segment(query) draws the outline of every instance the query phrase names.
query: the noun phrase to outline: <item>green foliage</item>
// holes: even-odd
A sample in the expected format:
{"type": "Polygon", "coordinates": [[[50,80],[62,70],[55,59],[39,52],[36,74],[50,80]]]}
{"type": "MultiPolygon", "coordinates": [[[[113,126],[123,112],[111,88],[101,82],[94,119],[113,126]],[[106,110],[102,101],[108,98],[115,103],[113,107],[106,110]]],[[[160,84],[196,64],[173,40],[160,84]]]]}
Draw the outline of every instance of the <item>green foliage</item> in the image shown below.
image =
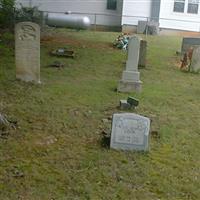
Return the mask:
{"type": "Polygon", "coordinates": [[[20,6],[22,7],[18,8],[15,5],[15,0],[0,0],[0,28],[2,29],[9,28],[7,29],[13,30],[15,22],[16,23],[22,21],[30,21],[38,23],[40,23],[41,15],[41,13],[39,12],[37,7],[23,7],[21,3],[20,6]]]}
{"type": "Polygon", "coordinates": [[[14,37],[13,33],[12,33],[8,31],[3,33],[2,33],[0,37],[1,43],[7,46],[13,46],[14,42],[14,37]]]}
{"type": "Polygon", "coordinates": [[[38,9],[38,7],[23,7],[21,4],[21,8],[15,11],[15,20],[16,22],[25,21],[31,21],[36,23],[40,23],[41,18],[41,14],[38,9]]]}
{"type": "Polygon", "coordinates": [[[15,8],[15,0],[0,0],[0,28],[12,28],[14,24],[15,8]]]}

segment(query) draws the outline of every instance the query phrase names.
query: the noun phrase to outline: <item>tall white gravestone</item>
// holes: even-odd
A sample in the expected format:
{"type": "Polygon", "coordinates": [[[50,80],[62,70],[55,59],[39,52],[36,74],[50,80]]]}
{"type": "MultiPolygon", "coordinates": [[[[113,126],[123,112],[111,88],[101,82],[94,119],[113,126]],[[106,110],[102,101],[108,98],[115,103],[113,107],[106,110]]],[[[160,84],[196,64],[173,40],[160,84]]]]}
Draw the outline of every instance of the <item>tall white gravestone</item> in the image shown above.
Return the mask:
{"type": "Polygon", "coordinates": [[[36,24],[31,22],[20,22],[22,23],[18,23],[15,27],[15,53],[16,73],[16,78],[27,82],[32,81],[30,82],[40,83],[40,29],[39,25],[36,24]]]}
{"type": "Polygon", "coordinates": [[[136,36],[134,36],[129,39],[128,52],[128,59],[126,63],[126,68],[124,72],[123,70],[122,78],[119,82],[118,89],[119,92],[130,92],[134,91],[139,92],[141,91],[141,86],[142,82],[140,80],[140,72],[138,71],[138,67],[140,48],[140,43],[141,39],[136,36]]]}
{"type": "Polygon", "coordinates": [[[148,151],[149,149],[149,139],[150,123],[150,119],[136,114],[130,113],[118,113],[113,115],[112,127],[111,140],[110,147],[115,149],[130,150],[135,150],[148,151]]]}

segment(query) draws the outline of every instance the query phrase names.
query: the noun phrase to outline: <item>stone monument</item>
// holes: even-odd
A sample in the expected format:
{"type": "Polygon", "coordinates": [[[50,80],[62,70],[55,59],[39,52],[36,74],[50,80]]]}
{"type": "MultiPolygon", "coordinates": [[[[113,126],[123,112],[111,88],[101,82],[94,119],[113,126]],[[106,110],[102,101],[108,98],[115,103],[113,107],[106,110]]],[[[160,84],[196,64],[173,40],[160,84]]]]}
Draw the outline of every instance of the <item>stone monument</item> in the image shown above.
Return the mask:
{"type": "Polygon", "coordinates": [[[190,72],[199,73],[200,73],[200,47],[198,47],[193,50],[193,51],[191,63],[190,68],[190,72]]]}
{"type": "Polygon", "coordinates": [[[140,43],[141,39],[136,36],[134,36],[129,39],[128,52],[128,59],[126,63],[126,68],[124,72],[123,70],[122,78],[119,82],[118,89],[119,92],[130,92],[134,91],[138,92],[141,91],[141,86],[142,82],[140,80],[140,72],[138,72],[138,67],[140,48],[140,43]]]}
{"type": "Polygon", "coordinates": [[[27,82],[32,81],[30,82],[40,83],[40,29],[39,25],[36,24],[31,22],[20,22],[22,23],[18,23],[15,27],[15,52],[16,72],[16,78],[27,82]]]}
{"type": "Polygon", "coordinates": [[[139,61],[138,66],[140,68],[145,68],[146,67],[146,63],[147,51],[147,41],[145,40],[141,40],[140,45],[139,61]]]}
{"type": "Polygon", "coordinates": [[[118,114],[113,114],[112,129],[110,147],[116,149],[129,150],[133,150],[148,151],[149,149],[149,139],[150,123],[150,119],[136,114],[130,113],[122,113],[118,114]]]}

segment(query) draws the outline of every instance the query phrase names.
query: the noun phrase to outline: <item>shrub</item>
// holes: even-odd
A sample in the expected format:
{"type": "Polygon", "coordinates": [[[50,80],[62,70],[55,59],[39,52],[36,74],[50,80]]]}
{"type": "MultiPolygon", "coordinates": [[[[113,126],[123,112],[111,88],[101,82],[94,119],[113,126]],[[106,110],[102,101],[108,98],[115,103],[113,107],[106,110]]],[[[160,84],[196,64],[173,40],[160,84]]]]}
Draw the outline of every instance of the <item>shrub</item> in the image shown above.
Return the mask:
{"type": "Polygon", "coordinates": [[[0,0],[0,28],[7,28],[12,29],[14,24],[15,14],[15,0],[0,0]]]}
{"type": "Polygon", "coordinates": [[[37,7],[23,7],[22,4],[20,8],[19,8],[15,6],[15,0],[0,0],[0,28],[3,29],[7,28],[11,30],[13,30],[14,26],[15,23],[23,21],[30,21],[38,23],[40,23],[41,19],[41,13],[39,12],[37,7]]]}
{"type": "Polygon", "coordinates": [[[31,21],[36,23],[40,23],[41,19],[42,16],[40,10],[39,12],[38,7],[23,7],[21,4],[21,8],[16,10],[15,11],[15,20],[16,22],[27,21],[31,21]]]}

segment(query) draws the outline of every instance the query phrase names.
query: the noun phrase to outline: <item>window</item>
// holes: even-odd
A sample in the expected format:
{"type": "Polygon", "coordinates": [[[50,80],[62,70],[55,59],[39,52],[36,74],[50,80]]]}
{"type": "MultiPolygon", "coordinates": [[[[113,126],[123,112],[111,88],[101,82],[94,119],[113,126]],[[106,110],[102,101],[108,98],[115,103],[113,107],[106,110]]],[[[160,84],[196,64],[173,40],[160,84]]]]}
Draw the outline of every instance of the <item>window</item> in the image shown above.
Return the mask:
{"type": "Polygon", "coordinates": [[[186,0],[175,0],[174,5],[174,10],[172,11],[176,12],[179,12],[184,13],[185,1],[186,0]]]}
{"type": "Polygon", "coordinates": [[[188,6],[187,13],[197,14],[198,13],[199,1],[200,0],[188,0],[188,6]]]}
{"type": "Polygon", "coordinates": [[[117,0],[107,0],[107,9],[112,10],[116,10],[117,6],[117,0]]]}

